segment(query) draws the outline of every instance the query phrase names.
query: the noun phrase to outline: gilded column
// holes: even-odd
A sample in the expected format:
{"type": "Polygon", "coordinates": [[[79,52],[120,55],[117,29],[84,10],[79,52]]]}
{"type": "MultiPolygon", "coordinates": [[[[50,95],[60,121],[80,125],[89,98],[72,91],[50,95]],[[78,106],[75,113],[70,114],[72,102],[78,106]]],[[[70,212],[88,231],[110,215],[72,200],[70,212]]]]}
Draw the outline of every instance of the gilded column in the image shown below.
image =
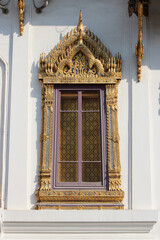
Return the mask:
{"type": "Polygon", "coordinates": [[[121,183],[120,166],[119,147],[119,140],[118,125],[117,104],[118,88],[117,84],[109,84],[107,85],[106,86],[106,98],[107,118],[107,157],[108,161],[109,181],[109,190],[112,191],[117,191],[121,190],[121,186],[120,188],[121,183]]]}
{"type": "Polygon", "coordinates": [[[40,190],[50,190],[51,188],[51,171],[52,151],[52,132],[53,112],[53,90],[54,86],[49,84],[43,84],[42,87],[42,119],[41,134],[40,138],[41,146],[40,164],[39,169],[40,169],[39,180],[40,190]]]}

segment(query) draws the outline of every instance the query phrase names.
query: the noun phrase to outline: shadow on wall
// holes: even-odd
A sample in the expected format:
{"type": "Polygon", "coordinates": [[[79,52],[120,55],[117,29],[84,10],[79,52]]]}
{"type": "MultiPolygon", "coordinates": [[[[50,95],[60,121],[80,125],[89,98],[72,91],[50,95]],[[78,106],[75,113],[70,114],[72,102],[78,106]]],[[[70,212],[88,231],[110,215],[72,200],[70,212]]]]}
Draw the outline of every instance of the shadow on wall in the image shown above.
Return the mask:
{"type": "Polygon", "coordinates": [[[34,157],[34,163],[36,166],[36,172],[34,181],[35,185],[35,189],[33,194],[31,195],[30,199],[33,206],[32,208],[34,208],[35,203],[36,205],[35,191],[37,190],[38,186],[38,181],[39,167],[40,149],[40,143],[41,125],[41,84],[38,79],[38,63],[33,63],[31,73],[32,73],[31,88],[32,89],[31,93],[31,97],[35,99],[36,99],[35,110],[35,115],[36,131],[35,131],[37,135],[36,136],[36,151],[37,155],[36,156],[36,160],[34,157]]]}

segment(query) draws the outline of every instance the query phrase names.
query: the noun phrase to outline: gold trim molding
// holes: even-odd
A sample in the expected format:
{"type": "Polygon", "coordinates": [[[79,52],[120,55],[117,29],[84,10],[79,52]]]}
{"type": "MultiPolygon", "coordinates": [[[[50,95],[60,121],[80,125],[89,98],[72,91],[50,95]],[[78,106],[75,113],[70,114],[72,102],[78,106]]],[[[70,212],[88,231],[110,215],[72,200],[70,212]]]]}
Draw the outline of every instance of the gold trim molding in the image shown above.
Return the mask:
{"type": "Polygon", "coordinates": [[[144,52],[143,35],[143,15],[147,17],[148,15],[148,0],[132,0],[128,2],[129,17],[130,15],[131,17],[134,12],[137,15],[138,19],[138,40],[136,45],[136,49],[137,67],[137,79],[139,83],[141,79],[141,69],[143,56],[144,52]]]}
{"type": "Polygon", "coordinates": [[[114,58],[110,51],[104,45],[96,35],[86,28],[84,28],[82,21],[82,12],[80,12],[78,26],[72,30],[52,49],[48,55],[42,54],[40,55],[39,66],[39,79],[42,85],[42,120],[40,141],[41,145],[40,153],[39,176],[39,186],[36,192],[37,202],[35,208],[38,209],[91,209],[122,209],[124,206],[122,202],[125,194],[121,188],[121,173],[119,149],[118,118],[118,108],[117,104],[118,94],[118,85],[121,79],[122,65],[121,55],[118,53],[114,58]],[[107,145],[108,177],[109,179],[109,189],[97,190],[98,189],[87,190],[78,190],[74,189],[70,190],[60,189],[53,189],[51,185],[51,169],[53,148],[53,97],[54,84],[101,84],[105,85],[106,91],[107,145]]]}

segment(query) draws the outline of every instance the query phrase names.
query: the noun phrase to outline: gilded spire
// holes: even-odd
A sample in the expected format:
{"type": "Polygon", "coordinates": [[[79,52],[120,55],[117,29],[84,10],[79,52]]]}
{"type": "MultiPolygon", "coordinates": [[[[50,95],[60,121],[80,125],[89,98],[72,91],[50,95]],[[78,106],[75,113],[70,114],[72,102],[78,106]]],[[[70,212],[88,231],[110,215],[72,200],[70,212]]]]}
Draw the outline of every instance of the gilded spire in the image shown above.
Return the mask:
{"type": "Polygon", "coordinates": [[[82,44],[83,42],[82,36],[84,32],[84,27],[82,21],[82,10],[80,10],[79,21],[77,27],[77,31],[79,34],[79,43],[82,44]]]}
{"type": "Polygon", "coordinates": [[[84,32],[82,31],[84,31],[84,27],[82,21],[82,10],[80,10],[79,20],[77,28],[78,33],[80,31],[84,32]]]}

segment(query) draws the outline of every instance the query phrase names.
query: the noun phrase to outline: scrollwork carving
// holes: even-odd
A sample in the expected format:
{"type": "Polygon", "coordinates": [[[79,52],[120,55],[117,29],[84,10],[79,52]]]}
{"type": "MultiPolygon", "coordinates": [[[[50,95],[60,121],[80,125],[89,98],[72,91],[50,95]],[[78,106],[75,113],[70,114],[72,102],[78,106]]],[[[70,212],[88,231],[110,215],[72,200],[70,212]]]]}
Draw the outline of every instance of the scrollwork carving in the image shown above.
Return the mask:
{"type": "Polygon", "coordinates": [[[112,191],[121,191],[122,190],[121,187],[121,180],[119,179],[113,178],[115,179],[109,179],[109,190],[112,191]]]}
{"type": "Polygon", "coordinates": [[[46,179],[42,179],[40,185],[41,183],[41,187],[40,190],[42,191],[46,191],[50,190],[50,186],[51,184],[50,180],[46,179]]]}
{"type": "Polygon", "coordinates": [[[72,66],[69,68],[67,64],[64,68],[64,73],[63,71],[64,76],[66,76],[70,77],[75,76],[79,77],[79,78],[83,76],[87,77],[95,77],[97,74],[97,70],[95,66],[95,65],[91,68],[89,68],[89,64],[88,60],[82,52],[79,52],[77,55],[76,54],[72,60],[72,66]]]}

